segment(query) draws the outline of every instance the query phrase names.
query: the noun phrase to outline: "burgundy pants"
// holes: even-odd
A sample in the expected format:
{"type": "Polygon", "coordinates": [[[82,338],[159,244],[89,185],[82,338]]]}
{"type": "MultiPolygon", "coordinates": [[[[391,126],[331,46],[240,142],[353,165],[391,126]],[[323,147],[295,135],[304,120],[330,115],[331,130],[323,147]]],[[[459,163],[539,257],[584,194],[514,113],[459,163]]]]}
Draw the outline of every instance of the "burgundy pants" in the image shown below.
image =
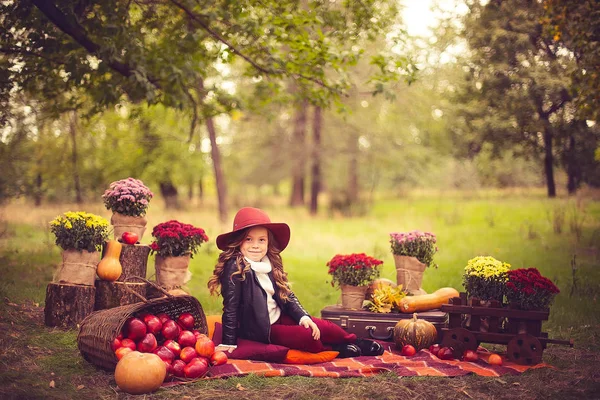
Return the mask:
{"type": "Polygon", "coordinates": [[[355,334],[350,334],[332,322],[313,317],[310,317],[320,330],[320,340],[314,340],[312,336],[312,330],[305,328],[297,323],[290,317],[286,315],[282,315],[277,322],[271,325],[271,332],[270,337],[271,343],[287,347],[291,349],[300,350],[315,353],[331,349],[331,344],[339,344],[354,343],[357,338],[355,334]]]}

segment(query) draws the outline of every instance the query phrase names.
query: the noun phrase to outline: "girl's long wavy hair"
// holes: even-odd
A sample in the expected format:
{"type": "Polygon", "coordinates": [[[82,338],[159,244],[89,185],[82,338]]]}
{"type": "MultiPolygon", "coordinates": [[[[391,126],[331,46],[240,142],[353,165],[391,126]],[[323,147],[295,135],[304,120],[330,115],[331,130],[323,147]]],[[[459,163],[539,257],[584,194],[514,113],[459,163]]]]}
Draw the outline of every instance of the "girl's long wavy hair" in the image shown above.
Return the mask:
{"type": "MultiPolygon", "coordinates": [[[[212,275],[208,282],[207,287],[209,288],[211,295],[220,295],[221,280],[223,273],[225,263],[233,258],[236,260],[237,269],[229,279],[234,275],[241,275],[241,280],[246,280],[246,272],[250,270],[250,265],[244,258],[240,250],[240,246],[246,238],[249,230],[255,227],[250,227],[239,232],[228,244],[226,250],[222,251],[219,256],[212,275]]],[[[284,301],[287,301],[290,290],[286,272],[284,272],[280,251],[277,247],[275,237],[268,228],[268,239],[267,256],[271,263],[273,276],[279,291],[280,298],[284,301]]]]}

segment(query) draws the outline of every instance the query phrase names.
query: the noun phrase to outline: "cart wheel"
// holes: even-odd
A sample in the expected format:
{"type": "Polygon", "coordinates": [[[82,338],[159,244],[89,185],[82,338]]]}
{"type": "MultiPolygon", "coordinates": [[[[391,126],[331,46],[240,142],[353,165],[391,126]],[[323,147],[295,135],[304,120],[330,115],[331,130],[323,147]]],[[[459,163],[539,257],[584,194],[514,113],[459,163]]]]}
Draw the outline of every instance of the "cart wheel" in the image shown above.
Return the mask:
{"type": "Polygon", "coordinates": [[[533,365],[539,363],[542,359],[543,348],[541,342],[535,337],[529,334],[518,334],[508,343],[507,350],[507,356],[509,360],[521,365],[533,365]]]}
{"type": "Polygon", "coordinates": [[[462,356],[465,350],[471,350],[476,351],[478,347],[478,343],[474,334],[469,330],[462,328],[456,328],[445,331],[441,342],[440,347],[450,347],[454,349],[453,354],[456,359],[460,359],[462,356]]]}

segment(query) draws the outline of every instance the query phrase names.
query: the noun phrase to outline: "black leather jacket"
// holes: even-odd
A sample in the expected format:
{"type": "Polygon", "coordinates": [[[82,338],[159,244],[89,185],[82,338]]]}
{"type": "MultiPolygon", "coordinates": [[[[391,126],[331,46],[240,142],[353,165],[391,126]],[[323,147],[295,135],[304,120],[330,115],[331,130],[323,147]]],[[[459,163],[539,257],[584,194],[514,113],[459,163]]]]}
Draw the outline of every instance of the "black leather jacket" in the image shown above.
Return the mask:
{"type": "MultiPolygon", "coordinates": [[[[270,321],[267,306],[267,294],[261,286],[253,270],[249,270],[245,273],[245,277],[243,281],[240,274],[231,276],[237,269],[235,257],[225,263],[221,280],[221,293],[223,297],[222,334],[222,344],[237,345],[237,337],[264,343],[270,343],[270,321]]],[[[273,296],[281,311],[292,318],[297,322],[304,316],[309,316],[293,293],[289,293],[288,300],[284,302],[279,295],[279,290],[271,273],[269,273],[275,292],[273,296]]]]}

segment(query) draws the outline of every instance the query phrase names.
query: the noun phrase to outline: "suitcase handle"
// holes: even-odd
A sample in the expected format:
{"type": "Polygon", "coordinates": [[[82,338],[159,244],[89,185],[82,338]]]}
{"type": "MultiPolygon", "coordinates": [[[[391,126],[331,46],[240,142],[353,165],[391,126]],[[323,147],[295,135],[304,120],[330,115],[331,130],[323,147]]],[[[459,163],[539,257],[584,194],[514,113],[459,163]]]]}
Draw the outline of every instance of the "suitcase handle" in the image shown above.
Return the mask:
{"type": "Polygon", "coordinates": [[[369,334],[369,337],[376,340],[380,340],[385,341],[389,340],[393,338],[394,331],[394,327],[388,327],[387,330],[387,335],[385,335],[379,336],[374,334],[373,332],[377,330],[377,326],[372,326],[368,325],[370,326],[365,326],[365,330],[367,330],[369,334]]]}

